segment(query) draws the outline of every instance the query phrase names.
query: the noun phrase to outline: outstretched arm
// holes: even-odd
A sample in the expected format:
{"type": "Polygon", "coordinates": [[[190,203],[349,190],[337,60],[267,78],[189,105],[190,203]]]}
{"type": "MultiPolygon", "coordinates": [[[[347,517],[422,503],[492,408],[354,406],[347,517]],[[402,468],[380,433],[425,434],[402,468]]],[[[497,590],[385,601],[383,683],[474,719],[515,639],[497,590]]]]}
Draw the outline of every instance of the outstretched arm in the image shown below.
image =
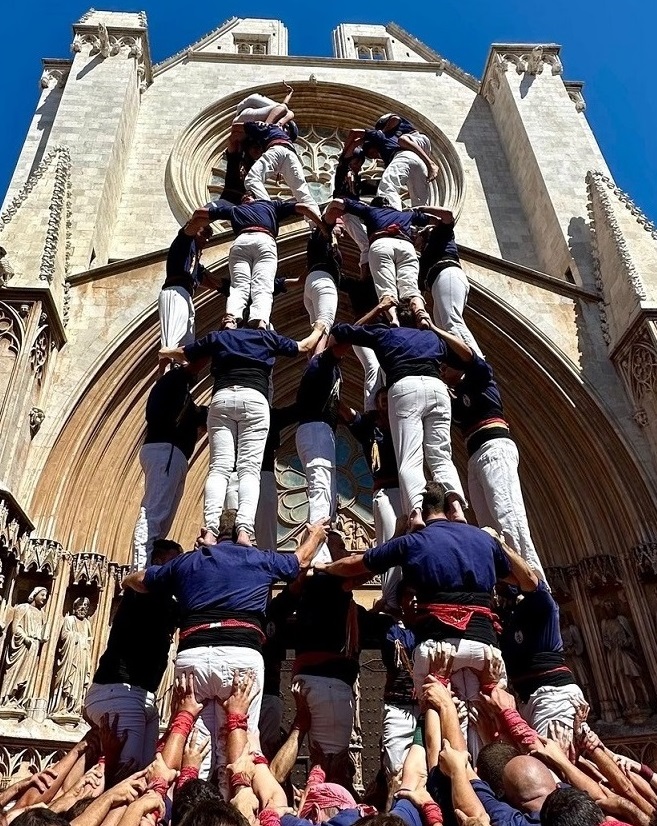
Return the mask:
{"type": "Polygon", "coordinates": [[[384,295],[375,307],[354,323],[357,326],[363,326],[375,321],[381,313],[386,311],[397,305],[397,301],[392,295],[384,295]]]}
{"type": "Polygon", "coordinates": [[[144,584],[145,570],[129,573],[123,580],[121,584],[122,590],[130,589],[139,593],[148,593],[148,590],[144,584]]]}
{"type": "Polygon", "coordinates": [[[328,236],[328,231],[322,219],[317,212],[312,210],[311,208],[304,204],[298,203],[295,208],[296,213],[301,215],[313,223],[319,228],[323,235],[328,236]]]}
{"type": "Polygon", "coordinates": [[[358,554],[349,556],[331,563],[321,563],[315,566],[317,570],[345,578],[357,577],[369,573],[371,573],[364,563],[362,554],[358,554]]]}
{"type": "Polygon", "coordinates": [[[440,222],[446,225],[454,224],[454,216],[451,210],[440,207],[428,206],[422,206],[418,208],[420,212],[430,215],[440,220],[440,222]]]}
{"type": "Polygon", "coordinates": [[[204,206],[195,210],[191,218],[183,228],[184,233],[189,236],[194,236],[203,228],[213,222],[212,221],[208,207],[204,206]]]}
{"type": "Polygon", "coordinates": [[[426,165],[429,172],[428,179],[430,181],[434,180],[437,176],[439,171],[437,165],[433,162],[429,156],[416,142],[406,135],[402,135],[399,139],[399,145],[402,150],[412,151],[419,156],[426,165]]]}

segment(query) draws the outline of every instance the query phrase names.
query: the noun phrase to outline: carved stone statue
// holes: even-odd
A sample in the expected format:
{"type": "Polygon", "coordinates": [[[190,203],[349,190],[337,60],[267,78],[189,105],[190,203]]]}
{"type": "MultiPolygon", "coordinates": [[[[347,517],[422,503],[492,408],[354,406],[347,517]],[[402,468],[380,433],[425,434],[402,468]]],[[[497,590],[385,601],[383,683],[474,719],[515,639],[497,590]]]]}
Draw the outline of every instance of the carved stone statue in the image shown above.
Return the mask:
{"type": "Polygon", "coordinates": [[[91,603],[87,597],[77,598],[73,604],[73,613],[65,617],[60,634],[54,688],[51,703],[51,714],[81,714],[82,702],[91,679],[92,634],[91,623],[88,617],[91,603]]]}
{"type": "Polygon", "coordinates": [[[27,603],[21,603],[14,608],[11,617],[11,623],[4,661],[4,675],[0,692],[0,704],[19,705],[26,697],[30,682],[34,676],[42,643],[47,642],[46,621],[43,609],[48,597],[48,590],[44,587],[35,587],[29,596],[27,603]]]}
{"type": "Polygon", "coordinates": [[[585,648],[579,627],[575,623],[571,616],[564,611],[561,615],[561,633],[566,661],[582,691],[588,699],[589,693],[590,679],[587,666],[584,659],[585,648]]]}
{"type": "Polygon", "coordinates": [[[648,707],[650,702],[646,686],[641,675],[642,671],[636,652],[636,641],[628,618],[618,612],[616,605],[611,601],[602,602],[603,616],[601,624],[601,635],[603,644],[607,652],[607,658],[614,695],[621,710],[634,710],[648,707]]]}

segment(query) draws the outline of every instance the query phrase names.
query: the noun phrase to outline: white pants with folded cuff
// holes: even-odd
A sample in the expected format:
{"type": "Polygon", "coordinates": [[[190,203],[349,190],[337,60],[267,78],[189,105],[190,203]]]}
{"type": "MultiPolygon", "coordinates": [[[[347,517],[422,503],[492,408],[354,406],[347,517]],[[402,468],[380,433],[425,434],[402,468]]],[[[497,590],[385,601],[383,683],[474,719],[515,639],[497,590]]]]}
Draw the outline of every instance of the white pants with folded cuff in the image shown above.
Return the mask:
{"type": "Polygon", "coordinates": [[[159,718],[155,694],[140,687],[122,683],[100,684],[92,682],[87,693],[84,706],[87,718],[96,726],[100,725],[103,716],[108,713],[111,720],[118,715],[118,733],[127,732],[127,738],[121,752],[120,761],[124,763],[134,760],[134,771],[138,771],[146,767],[154,758],[159,732],[159,718]]]}
{"type": "Polygon", "coordinates": [[[436,326],[459,337],[479,356],[484,357],[473,335],[465,323],[463,316],[470,288],[467,277],[460,266],[448,266],[439,273],[431,288],[431,292],[433,300],[433,316],[436,326]]]}
{"type": "Polygon", "coordinates": [[[383,711],[382,734],[383,765],[388,777],[393,777],[400,772],[413,741],[420,709],[417,704],[409,705],[395,705],[388,703],[384,703],[383,711]]]}
{"type": "Polygon", "coordinates": [[[212,399],[208,415],[208,432],[210,452],[209,471],[205,486],[204,517],[205,526],[216,532],[225,501],[229,479],[235,466],[238,478],[238,511],[236,521],[237,530],[244,530],[253,535],[260,488],[260,473],[264,448],[269,429],[270,409],[266,398],[256,389],[235,386],[217,390],[212,399]]]}
{"type": "Polygon", "coordinates": [[[355,215],[346,212],[341,215],[344,228],[346,232],[354,242],[358,248],[360,254],[359,259],[359,266],[368,263],[369,245],[369,241],[366,229],[361,220],[355,215]]]}
{"type": "Polygon", "coordinates": [[[253,121],[264,122],[274,109],[283,105],[265,96],[258,94],[253,94],[238,103],[236,110],[237,113],[232,123],[244,123],[253,121]]]}
{"type": "Polygon", "coordinates": [[[468,492],[479,526],[496,528],[508,544],[545,578],[545,574],[531,537],[518,472],[519,456],[516,444],[511,438],[499,438],[486,441],[468,460],[468,492]]]}
{"type": "Polygon", "coordinates": [[[265,185],[267,180],[274,180],[279,174],[292,192],[293,196],[298,202],[307,206],[320,217],[319,208],[306,181],[301,162],[293,149],[284,145],[274,145],[267,149],[253,165],[245,177],[244,186],[247,193],[251,193],[256,199],[271,200],[265,185]]]}
{"type": "Polygon", "coordinates": [[[548,736],[550,722],[560,723],[572,732],[577,707],[586,702],[581,688],[575,684],[562,686],[541,686],[533,692],[525,703],[519,702],[518,709],[521,715],[540,736],[548,736]]]}
{"type": "Polygon", "coordinates": [[[425,460],[433,480],[442,484],[448,492],[454,492],[465,502],[462,486],[452,459],[450,434],[451,416],[450,398],[445,384],[438,378],[427,376],[408,376],[396,381],[388,391],[388,403],[391,434],[397,460],[403,507],[405,514],[422,505],[422,495],[426,485],[424,470],[425,460]]]}
{"type": "Polygon", "coordinates": [[[244,232],[237,237],[231,247],[228,259],[231,283],[230,291],[226,304],[226,313],[241,319],[250,299],[250,302],[248,321],[261,320],[269,322],[272,308],[274,284],[278,262],[276,241],[266,232],[244,232]]]}
{"type": "Polygon", "coordinates": [[[338,295],[335,281],[329,273],[321,270],[315,270],[307,275],[304,287],[304,305],[313,326],[316,322],[322,323],[325,327],[327,335],[334,323],[338,304],[338,295]]]}
{"type": "Polygon", "coordinates": [[[192,298],[187,290],[179,286],[172,286],[161,290],[158,299],[158,312],[160,325],[161,347],[166,348],[176,348],[190,344],[195,340],[195,311],[192,298]]]}
{"type": "Polygon", "coordinates": [[[353,345],[352,350],[362,365],[364,372],[364,409],[366,412],[374,409],[376,405],[376,395],[379,389],[385,385],[385,377],[377,358],[372,349],[353,345]]]}
{"type": "Polygon", "coordinates": [[[412,207],[429,204],[429,191],[428,170],[423,160],[414,152],[410,150],[404,150],[397,153],[384,171],[377,190],[377,195],[388,199],[393,209],[403,210],[402,196],[404,192],[408,192],[412,207]]]}
{"type": "Polygon", "coordinates": [[[231,695],[235,671],[244,674],[251,670],[255,675],[253,697],[247,713],[247,728],[250,743],[255,749],[259,747],[258,731],[264,678],[264,662],[261,654],[249,647],[225,646],[201,646],[188,649],[178,653],[175,668],[176,676],[193,671],[196,700],[205,705],[196,724],[201,734],[211,738],[211,749],[199,769],[199,778],[206,780],[216,771],[219,785],[225,800],[229,800],[229,786],[226,774],[226,714],[221,702],[231,695]]]}
{"type": "Polygon", "coordinates": [[[414,246],[410,241],[396,237],[385,237],[375,239],[369,248],[369,265],[378,298],[388,295],[401,299],[405,299],[421,296],[418,285],[419,265],[417,256],[414,246]]]}
{"type": "Polygon", "coordinates": [[[150,443],[142,445],[139,455],[140,462],[144,475],[144,492],[133,536],[133,564],[142,569],[150,564],[153,542],[158,539],[167,537],[183,494],[188,470],[188,462],[182,451],[171,443],[150,443]]]}
{"type": "MultiPolygon", "coordinates": [[[[373,518],[375,530],[376,546],[381,545],[393,538],[396,528],[396,520],[403,514],[401,492],[400,488],[387,488],[376,491],[373,497],[373,518]]],[[[386,571],[382,576],[382,595],[389,607],[399,608],[397,597],[397,589],[402,577],[401,566],[396,566],[386,571]]]]}
{"type": "Polygon", "coordinates": [[[311,727],[308,735],[310,744],[319,746],[325,755],[338,754],[349,747],[353,723],[354,699],[352,687],[341,680],[334,678],[298,674],[292,682],[303,681],[308,692],[307,700],[311,716],[311,727]]]}
{"type": "MultiPolygon", "coordinates": [[[[452,690],[460,700],[464,701],[467,706],[480,699],[480,675],[484,667],[486,652],[489,646],[482,642],[458,638],[447,638],[443,641],[456,647],[451,676],[451,684],[452,690]]],[[[422,697],[422,686],[426,677],[431,671],[432,654],[440,646],[440,642],[428,640],[416,646],[413,657],[413,679],[417,697],[422,697]]],[[[474,763],[482,742],[474,726],[468,724],[467,716],[460,724],[474,763]]],[[[492,649],[497,652],[501,660],[501,654],[498,649],[492,649]]],[[[504,670],[503,676],[507,676],[504,670]]]]}
{"type": "MultiPolygon", "coordinates": [[[[296,433],[296,442],[297,452],[306,476],[309,508],[308,521],[311,525],[323,519],[332,518],[335,512],[337,494],[335,440],[335,435],[331,427],[323,422],[308,422],[298,426],[296,433]]],[[[323,542],[314,558],[314,562],[332,562],[327,544],[323,542]]]]}

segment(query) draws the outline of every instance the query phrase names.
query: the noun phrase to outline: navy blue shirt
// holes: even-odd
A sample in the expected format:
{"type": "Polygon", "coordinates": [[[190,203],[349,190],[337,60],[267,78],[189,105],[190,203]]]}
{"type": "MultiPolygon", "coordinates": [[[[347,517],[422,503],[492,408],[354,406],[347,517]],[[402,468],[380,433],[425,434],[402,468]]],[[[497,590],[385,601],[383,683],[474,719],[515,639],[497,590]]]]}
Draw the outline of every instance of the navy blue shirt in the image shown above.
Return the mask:
{"type": "Polygon", "coordinates": [[[407,119],[394,113],[387,113],[387,114],[378,119],[374,127],[377,130],[384,131],[389,121],[393,118],[399,118],[399,123],[390,134],[398,137],[405,134],[410,134],[418,131],[414,124],[407,119]]]}
{"type": "Polygon", "coordinates": [[[332,333],[337,343],[347,343],[371,348],[377,357],[385,374],[388,388],[392,387],[396,381],[407,376],[427,376],[439,378],[439,363],[444,360],[447,350],[444,340],[432,331],[401,327],[397,328],[382,324],[358,326],[340,323],[333,326],[332,333]]]}
{"type": "MultiPolygon", "coordinates": [[[[422,826],[422,821],[419,810],[409,800],[397,800],[389,813],[398,817],[404,822],[405,826],[422,826]]],[[[325,822],[324,826],[353,826],[354,823],[362,818],[360,809],[345,809],[340,811],[330,819],[325,822]]],[[[289,814],[286,814],[281,817],[281,826],[312,826],[312,821],[289,814]]]]}
{"type": "Polygon", "coordinates": [[[474,352],[472,360],[465,366],[463,379],[451,389],[452,395],[452,419],[466,437],[483,422],[493,419],[503,419],[504,415],[499,387],[494,380],[492,366],[474,352]]]}
{"type": "Polygon", "coordinates": [[[212,220],[229,220],[235,234],[238,235],[249,227],[260,227],[268,231],[273,237],[277,237],[279,229],[279,222],[284,219],[296,214],[297,201],[283,201],[279,199],[272,200],[258,200],[248,203],[235,205],[225,200],[212,201],[208,206],[209,213],[212,220]]]}
{"type": "Polygon", "coordinates": [[[545,685],[566,685],[575,682],[571,672],[566,668],[559,622],[559,607],[549,591],[545,582],[541,580],[534,592],[524,592],[511,611],[504,619],[504,629],[500,639],[500,646],[511,683],[524,701],[537,687],[545,685]]]}
{"type": "Polygon", "coordinates": [[[373,490],[376,491],[383,488],[399,488],[398,470],[396,457],[389,427],[383,427],[378,424],[378,415],[376,411],[369,411],[358,415],[348,426],[353,435],[360,443],[374,481],[373,490]]]}
{"type": "Polygon", "coordinates": [[[540,812],[526,814],[497,798],[488,784],[479,779],[470,781],[476,794],[490,818],[491,826],[540,826],[541,821],[540,812]]]}
{"type": "Polygon", "coordinates": [[[186,358],[193,361],[210,356],[212,360],[211,373],[215,377],[214,392],[225,387],[238,386],[256,389],[268,398],[268,381],[277,356],[296,357],[299,353],[297,342],[272,331],[249,329],[215,331],[183,348],[186,358]]]}
{"type": "Polygon", "coordinates": [[[288,132],[276,125],[266,123],[258,121],[250,121],[243,124],[245,135],[256,144],[265,150],[273,143],[280,144],[287,144],[292,148],[292,140],[288,132]]]}
{"type": "MultiPolygon", "coordinates": [[[[234,618],[262,625],[271,585],[279,580],[290,582],[298,576],[300,569],[299,561],[295,554],[283,553],[242,546],[229,541],[222,541],[211,547],[205,547],[179,556],[162,566],[150,566],[145,573],[144,584],[151,593],[176,596],[181,616],[180,625],[183,630],[199,624],[234,618]]],[[[190,644],[181,642],[179,650],[200,645],[241,644],[259,649],[261,641],[249,631],[237,629],[210,629],[190,636],[190,644]]]]}
{"type": "Polygon", "coordinates": [[[175,286],[182,287],[192,296],[200,284],[208,273],[207,269],[199,263],[200,253],[197,249],[194,236],[187,235],[182,227],[168,250],[166,266],[166,276],[163,289],[175,286]]]}
{"type": "Polygon", "coordinates": [[[375,147],[380,157],[383,161],[386,168],[390,163],[396,154],[400,151],[399,140],[395,135],[386,135],[383,131],[376,129],[366,129],[363,143],[363,147],[366,151],[368,145],[375,147]]]}
{"type": "Polygon", "coordinates": [[[309,362],[304,372],[299,385],[296,398],[296,410],[300,424],[311,422],[325,422],[334,429],[337,425],[337,421],[341,382],[341,373],[338,360],[331,350],[324,350],[321,354],[314,356],[309,362]]]}
{"type": "MultiPolygon", "coordinates": [[[[416,590],[419,605],[433,603],[490,606],[492,593],[497,580],[510,574],[509,563],[498,542],[485,532],[476,527],[443,519],[429,521],[425,528],[389,541],[366,552],[363,557],[364,565],[374,573],[382,573],[397,565],[401,565],[404,582],[416,590]]],[[[489,619],[474,614],[464,633],[433,618],[419,619],[414,629],[420,642],[424,639],[440,639],[463,636],[491,644],[496,642],[489,619]]]]}
{"type": "Polygon", "coordinates": [[[345,212],[358,216],[363,221],[369,237],[378,232],[386,231],[410,241],[411,226],[426,226],[429,222],[429,216],[418,209],[401,211],[388,207],[373,207],[367,204],[347,198],[344,198],[345,212]]]}
{"type": "Polygon", "coordinates": [[[430,228],[428,238],[419,259],[420,274],[419,279],[423,289],[431,289],[435,280],[442,270],[451,265],[460,265],[460,259],[454,233],[454,223],[448,224],[441,222],[430,228]]]}

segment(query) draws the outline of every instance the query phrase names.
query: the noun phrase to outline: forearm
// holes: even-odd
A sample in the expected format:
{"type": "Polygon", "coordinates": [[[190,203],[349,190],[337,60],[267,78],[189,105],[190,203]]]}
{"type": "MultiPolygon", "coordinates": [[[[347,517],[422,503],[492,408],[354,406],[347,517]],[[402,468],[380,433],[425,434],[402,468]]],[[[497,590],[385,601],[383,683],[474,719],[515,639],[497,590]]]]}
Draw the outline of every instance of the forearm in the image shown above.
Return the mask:
{"type": "Polygon", "coordinates": [[[270,766],[271,775],[280,783],[285,782],[294,767],[305,732],[293,725],[286,740],[282,745],[273,759],[270,766]]]}
{"type": "Polygon", "coordinates": [[[487,818],[487,813],[472,786],[471,781],[475,776],[468,768],[463,767],[452,773],[450,776],[452,791],[452,802],[454,809],[460,809],[467,817],[478,818],[487,818]]]}
{"type": "MultiPolygon", "coordinates": [[[[553,769],[566,782],[582,791],[587,792],[595,801],[599,801],[605,797],[605,793],[598,784],[581,770],[571,763],[569,759],[563,754],[555,759],[549,758],[545,761],[549,768],[553,769]]],[[[541,754],[537,753],[535,756],[542,760],[541,754]]]]}
{"type": "Polygon", "coordinates": [[[327,235],[328,233],[325,228],[321,217],[314,211],[304,204],[297,204],[296,208],[296,212],[316,225],[324,230],[324,234],[327,235]]]}
{"type": "Polygon", "coordinates": [[[363,326],[371,323],[376,321],[381,312],[381,308],[378,304],[362,317],[355,322],[354,321],[354,326],[363,326]]]}
{"type": "Polygon", "coordinates": [[[177,348],[162,348],[159,350],[158,357],[162,359],[170,359],[179,363],[185,363],[187,360],[182,346],[177,348]]]}
{"type": "Polygon", "coordinates": [[[267,808],[275,809],[287,806],[287,798],[285,792],[276,778],[273,774],[268,766],[264,764],[256,765],[252,783],[252,788],[260,803],[260,810],[267,808]]]}
{"type": "Polygon", "coordinates": [[[603,748],[596,748],[588,752],[589,757],[609,783],[611,789],[622,797],[624,797],[635,803],[640,809],[648,814],[652,812],[652,807],[637,793],[632,782],[617,765],[613,758],[608,755],[603,748]]]}
{"type": "Polygon", "coordinates": [[[31,776],[13,784],[0,793],[0,809],[4,809],[9,803],[15,800],[25,793],[29,788],[32,782],[32,778],[31,776]]]}
{"type": "Polygon", "coordinates": [[[333,562],[326,566],[325,571],[327,573],[346,578],[360,576],[370,572],[363,562],[362,554],[355,556],[350,556],[340,560],[333,562]]]}
{"type": "Polygon", "coordinates": [[[411,151],[419,156],[427,166],[430,171],[434,163],[429,156],[418,144],[407,136],[404,135],[399,138],[399,145],[402,150],[411,151]]]}
{"type": "Polygon", "coordinates": [[[438,327],[431,322],[430,327],[440,338],[442,338],[449,347],[462,361],[467,362],[472,361],[474,355],[473,351],[460,337],[438,327]]]}
{"type": "Polygon", "coordinates": [[[147,593],[148,591],[144,584],[144,577],[145,571],[138,571],[127,575],[123,580],[121,584],[122,590],[130,589],[139,593],[147,593]]]}
{"type": "Polygon", "coordinates": [[[65,793],[70,789],[84,776],[86,768],[86,754],[80,754],[72,769],[68,773],[62,786],[60,791],[65,793]]]}
{"type": "Polygon", "coordinates": [[[630,779],[637,793],[654,808],[657,808],[657,795],[650,783],[642,776],[633,771],[630,774],[630,779]]]}
{"type": "Polygon", "coordinates": [[[467,751],[467,745],[461,727],[456,707],[452,701],[441,704],[439,711],[442,731],[442,737],[448,740],[452,748],[458,750],[467,751]]]}
{"type": "Polygon", "coordinates": [[[57,775],[53,782],[45,792],[41,792],[37,789],[33,787],[28,789],[18,801],[16,805],[22,807],[33,805],[37,803],[50,803],[61,788],[67,776],[77,761],[84,753],[85,748],[83,744],[76,744],[52,769],[57,775]]]}
{"type": "Polygon", "coordinates": [[[452,225],[454,222],[454,218],[453,213],[449,210],[441,207],[427,206],[422,206],[418,208],[422,212],[440,219],[440,222],[446,225],[452,225]]]}
{"type": "Polygon", "coordinates": [[[113,800],[111,792],[106,792],[90,804],[85,811],[71,822],[71,826],[99,826],[104,822],[112,808],[113,800]]]}
{"type": "Polygon", "coordinates": [[[437,711],[432,708],[426,710],[425,719],[425,742],[427,765],[429,772],[438,764],[439,756],[442,745],[442,736],[441,718],[437,711]]]}
{"type": "Polygon", "coordinates": [[[312,332],[305,338],[297,342],[300,352],[309,352],[313,350],[324,334],[323,328],[316,327],[318,328],[313,328],[312,332]]]}
{"type": "Polygon", "coordinates": [[[244,727],[237,727],[228,730],[226,741],[226,758],[228,764],[235,763],[240,757],[246,749],[248,745],[248,736],[246,726],[246,719],[245,717],[244,727]]]}

